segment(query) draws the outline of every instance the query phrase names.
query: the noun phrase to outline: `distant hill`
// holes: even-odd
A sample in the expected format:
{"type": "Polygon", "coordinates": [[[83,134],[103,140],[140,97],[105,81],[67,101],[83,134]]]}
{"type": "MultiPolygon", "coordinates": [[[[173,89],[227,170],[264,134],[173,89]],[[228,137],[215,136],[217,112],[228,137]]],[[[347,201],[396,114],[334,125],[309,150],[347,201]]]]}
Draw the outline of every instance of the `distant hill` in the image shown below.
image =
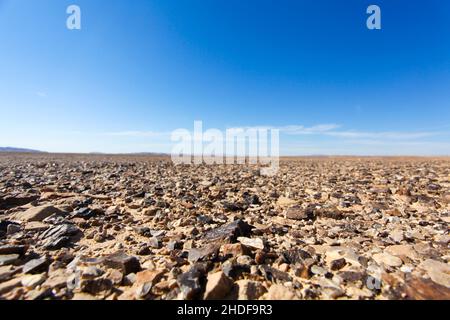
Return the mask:
{"type": "Polygon", "coordinates": [[[42,153],[42,151],[35,150],[22,148],[8,147],[0,147],[0,153],[2,152],[7,153],[5,152],[14,153],[14,152],[21,153],[42,153]]]}

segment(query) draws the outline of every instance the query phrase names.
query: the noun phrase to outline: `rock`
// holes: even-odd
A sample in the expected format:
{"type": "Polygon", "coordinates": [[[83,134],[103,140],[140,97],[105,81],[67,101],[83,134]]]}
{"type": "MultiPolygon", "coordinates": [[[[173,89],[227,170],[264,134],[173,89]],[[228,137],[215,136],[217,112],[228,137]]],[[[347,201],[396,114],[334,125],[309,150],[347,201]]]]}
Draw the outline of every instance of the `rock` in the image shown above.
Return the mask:
{"type": "Polygon", "coordinates": [[[29,222],[25,225],[24,230],[28,232],[29,231],[34,232],[43,231],[49,228],[49,225],[41,222],[36,221],[34,222],[29,222]]]}
{"type": "Polygon", "coordinates": [[[404,238],[403,232],[401,230],[395,229],[397,230],[392,231],[389,236],[392,240],[398,243],[402,242],[404,238]]]}
{"type": "Polygon", "coordinates": [[[246,255],[250,254],[250,250],[244,246],[240,243],[236,243],[234,244],[225,244],[221,246],[220,250],[224,256],[230,256],[237,257],[241,255],[246,255]]]}
{"type": "Polygon", "coordinates": [[[21,231],[21,229],[20,225],[13,224],[9,224],[11,225],[8,225],[7,230],[7,235],[13,235],[21,231]]]}
{"type": "Polygon", "coordinates": [[[183,243],[179,241],[176,241],[172,240],[174,241],[169,241],[167,245],[167,249],[172,251],[173,250],[179,250],[183,249],[183,243]]]}
{"type": "Polygon", "coordinates": [[[273,284],[269,289],[265,297],[266,300],[298,300],[298,298],[293,290],[282,285],[273,284]]]}
{"type": "Polygon", "coordinates": [[[130,273],[138,273],[141,269],[139,260],[135,257],[128,256],[123,252],[118,252],[108,256],[104,258],[103,264],[110,268],[117,269],[121,270],[124,275],[128,275],[130,273]]]}
{"type": "Polygon", "coordinates": [[[259,267],[262,274],[268,281],[280,283],[288,282],[292,281],[292,277],[287,273],[274,268],[267,265],[263,265],[259,267]]]}
{"type": "Polygon", "coordinates": [[[49,267],[50,262],[46,256],[40,258],[31,260],[24,265],[23,266],[22,270],[24,274],[32,274],[39,273],[47,271],[48,265],[49,267]]]}
{"type": "Polygon", "coordinates": [[[136,278],[133,285],[133,289],[135,293],[138,298],[145,298],[150,292],[153,287],[162,277],[165,273],[165,270],[147,270],[136,273],[136,278]]]}
{"type": "Polygon", "coordinates": [[[263,250],[265,246],[264,245],[263,240],[259,238],[254,238],[238,237],[238,239],[237,240],[243,245],[251,248],[263,250]]]}
{"type": "Polygon", "coordinates": [[[112,281],[110,279],[102,278],[97,278],[93,279],[82,279],[80,282],[80,291],[86,293],[88,293],[94,295],[101,295],[105,296],[110,294],[113,287],[112,281]]]}
{"type": "Polygon", "coordinates": [[[217,245],[211,244],[201,248],[194,248],[190,250],[189,251],[188,259],[190,262],[194,262],[194,263],[201,260],[203,261],[208,260],[213,260],[218,256],[219,248],[221,248],[217,245]]]}
{"type": "Polygon", "coordinates": [[[4,294],[8,292],[21,285],[21,280],[18,278],[13,278],[13,279],[3,282],[0,283],[0,295],[4,294]]]}
{"type": "Polygon", "coordinates": [[[313,265],[311,268],[311,273],[317,275],[323,275],[327,274],[327,270],[323,268],[316,265],[313,265]]]}
{"type": "Polygon", "coordinates": [[[311,219],[314,217],[314,213],[313,209],[309,207],[305,209],[298,205],[294,205],[296,206],[292,206],[285,210],[284,214],[285,218],[289,219],[298,220],[311,219]]]}
{"type": "Polygon", "coordinates": [[[52,215],[56,214],[60,214],[63,212],[62,211],[51,205],[41,205],[43,206],[33,207],[23,212],[16,215],[16,219],[23,221],[29,222],[36,221],[42,221],[52,215]]]}
{"type": "Polygon", "coordinates": [[[70,246],[72,239],[80,233],[79,229],[73,225],[69,224],[61,224],[50,228],[41,234],[39,238],[41,239],[41,245],[45,248],[49,250],[56,250],[65,247],[70,246]]]}
{"type": "Polygon", "coordinates": [[[16,195],[12,196],[0,197],[0,210],[9,209],[15,207],[22,206],[37,200],[39,199],[39,195],[16,195]]]}
{"type": "Polygon", "coordinates": [[[237,289],[238,291],[238,295],[237,299],[240,300],[256,300],[260,298],[261,296],[267,292],[267,289],[263,286],[261,282],[248,280],[240,280],[236,282],[237,289]]]}
{"type": "Polygon", "coordinates": [[[26,276],[21,279],[21,284],[25,287],[33,289],[44,282],[46,278],[45,274],[38,274],[34,275],[30,275],[26,276]]]}
{"type": "Polygon", "coordinates": [[[277,201],[277,205],[281,207],[288,207],[293,206],[297,204],[297,201],[292,199],[290,199],[286,197],[279,197],[277,201]]]}
{"type": "Polygon", "coordinates": [[[406,260],[406,258],[412,259],[410,260],[415,260],[419,259],[419,255],[418,254],[411,245],[394,245],[386,248],[385,251],[386,252],[394,256],[401,258],[404,262],[408,262],[406,260]]]}
{"type": "Polygon", "coordinates": [[[403,263],[401,259],[388,253],[379,253],[373,255],[373,259],[380,265],[385,265],[391,267],[400,267],[403,263]]]}
{"type": "Polygon", "coordinates": [[[289,264],[304,264],[305,260],[308,259],[312,259],[311,255],[307,252],[303,250],[299,249],[291,249],[293,250],[288,250],[283,252],[282,255],[285,261],[289,264]]]}
{"type": "Polygon", "coordinates": [[[26,252],[28,248],[27,246],[21,245],[3,245],[1,246],[0,247],[0,255],[3,255],[18,254],[19,256],[23,256],[26,252]]]}
{"type": "Polygon", "coordinates": [[[227,276],[221,271],[220,271],[213,274],[209,274],[207,278],[207,282],[204,297],[205,300],[219,300],[224,298],[231,290],[234,284],[232,279],[227,276]]]}
{"type": "Polygon", "coordinates": [[[424,279],[416,277],[411,277],[413,278],[407,280],[404,290],[406,295],[408,299],[421,300],[449,300],[450,294],[450,290],[447,286],[442,286],[428,279],[424,279]]]}
{"type": "Polygon", "coordinates": [[[342,259],[333,260],[330,265],[332,271],[336,271],[341,269],[345,267],[346,264],[346,260],[344,258],[340,258],[342,259]]]}
{"type": "Polygon", "coordinates": [[[205,281],[205,275],[206,271],[204,266],[200,264],[196,264],[188,271],[178,276],[177,280],[179,287],[181,291],[181,295],[183,299],[191,300],[201,295],[205,281]]]}
{"type": "Polygon", "coordinates": [[[0,266],[3,266],[13,264],[18,261],[19,257],[20,258],[19,254],[7,254],[5,255],[0,255],[0,266]]]}
{"type": "Polygon", "coordinates": [[[236,241],[238,237],[245,237],[249,236],[253,227],[249,225],[249,224],[242,220],[237,220],[233,222],[219,227],[209,231],[204,236],[205,240],[212,241],[228,241],[232,243],[236,241]]]}
{"type": "Polygon", "coordinates": [[[450,267],[448,264],[431,259],[427,259],[419,265],[419,268],[425,270],[430,278],[436,283],[445,287],[450,288],[450,267]]]}

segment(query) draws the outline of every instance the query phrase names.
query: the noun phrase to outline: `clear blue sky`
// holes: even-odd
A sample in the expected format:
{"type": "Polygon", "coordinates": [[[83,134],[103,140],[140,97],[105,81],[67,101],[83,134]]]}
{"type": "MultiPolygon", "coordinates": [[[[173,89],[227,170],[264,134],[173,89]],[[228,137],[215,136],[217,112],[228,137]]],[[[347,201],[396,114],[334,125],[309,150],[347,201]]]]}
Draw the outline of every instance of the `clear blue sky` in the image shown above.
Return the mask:
{"type": "Polygon", "coordinates": [[[385,154],[450,155],[450,2],[446,0],[409,1],[405,0],[274,1],[256,0],[170,0],[0,0],[0,146],[24,147],[57,152],[169,152],[171,147],[167,133],[178,128],[193,129],[193,120],[203,120],[205,128],[271,126],[281,129],[281,152],[287,155],[320,154],[385,154]],[[82,31],[69,31],[66,27],[66,7],[71,4],[80,5],[82,12],[82,31]],[[366,8],[371,4],[380,5],[382,12],[382,30],[369,31],[366,27],[366,8]]]}

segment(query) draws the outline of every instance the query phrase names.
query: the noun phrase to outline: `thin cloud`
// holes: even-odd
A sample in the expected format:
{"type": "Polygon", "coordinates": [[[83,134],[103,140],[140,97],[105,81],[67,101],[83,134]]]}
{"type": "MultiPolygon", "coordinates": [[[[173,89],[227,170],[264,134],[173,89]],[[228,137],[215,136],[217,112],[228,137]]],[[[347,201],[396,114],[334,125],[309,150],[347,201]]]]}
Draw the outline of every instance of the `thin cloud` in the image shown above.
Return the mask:
{"type": "Polygon", "coordinates": [[[39,91],[34,93],[39,97],[43,98],[47,98],[47,94],[48,93],[39,91]]]}

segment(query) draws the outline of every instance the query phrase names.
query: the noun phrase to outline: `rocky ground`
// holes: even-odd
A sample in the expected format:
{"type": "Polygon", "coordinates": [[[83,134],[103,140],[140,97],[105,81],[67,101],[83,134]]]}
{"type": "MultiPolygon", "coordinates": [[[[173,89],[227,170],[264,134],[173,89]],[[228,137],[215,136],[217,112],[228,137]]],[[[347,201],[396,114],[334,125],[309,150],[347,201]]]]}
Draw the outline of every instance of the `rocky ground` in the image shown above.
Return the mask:
{"type": "Polygon", "coordinates": [[[450,215],[450,158],[390,158],[302,158],[282,159],[279,174],[273,177],[260,176],[258,167],[236,166],[173,166],[169,159],[140,156],[81,156],[37,154],[33,155],[3,154],[0,158],[0,299],[329,299],[450,299],[449,229],[450,215]]]}

